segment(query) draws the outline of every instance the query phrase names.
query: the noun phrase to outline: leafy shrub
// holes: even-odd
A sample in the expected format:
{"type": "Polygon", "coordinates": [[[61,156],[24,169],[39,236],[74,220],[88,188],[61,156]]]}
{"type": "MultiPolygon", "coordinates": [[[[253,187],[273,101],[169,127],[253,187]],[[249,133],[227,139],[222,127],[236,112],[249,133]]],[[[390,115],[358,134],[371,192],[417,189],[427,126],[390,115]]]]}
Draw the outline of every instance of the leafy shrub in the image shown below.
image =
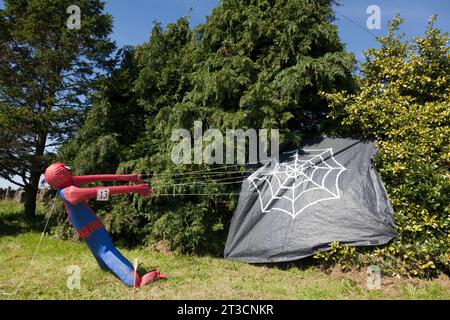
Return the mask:
{"type": "Polygon", "coordinates": [[[340,264],[342,271],[348,271],[352,269],[357,263],[357,256],[355,247],[349,247],[347,244],[342,246],[337,242],[331,242],[329,250],[317,252],[313,258],[319,260],[324,268],[327,269],[335,265],[340,264]]]}
{"type": "Polygon", "coordinates": [[[398,35],[399,28],[403,21],[398,15],[390,25],[390,30],[387,36],[379,39],[382,48],[368,50],[361,70],[362,74],[360,93],[354,94],[343,92],[327,95],[333,108],[331,116],[342,121],[345,130],[353,133],[361,130],[362,134],[377,140],[379,151],[376,161],[377,167],[387,189],[394,209],[398,235],[389,245],[370,254],[376,257],[382,257],[394,273],[407,274],[424,277],[434,276],[440,271],[449,272],[450,262],[450,101],[450,60],[449,35],[434,27],[435,17],[431,19],[424,37],[417,37],[410,40],[404,40],[404,35],[398,35]]]}

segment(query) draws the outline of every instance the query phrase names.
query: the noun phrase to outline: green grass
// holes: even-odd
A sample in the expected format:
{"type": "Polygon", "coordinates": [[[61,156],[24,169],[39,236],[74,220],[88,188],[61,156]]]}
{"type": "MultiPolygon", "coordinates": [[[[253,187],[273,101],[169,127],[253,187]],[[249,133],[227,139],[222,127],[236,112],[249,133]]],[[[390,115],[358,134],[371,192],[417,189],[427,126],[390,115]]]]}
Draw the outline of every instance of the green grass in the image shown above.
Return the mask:
{"type": "Polygon", "coordinates": [[[169,276],[168,280],[157,282],[141,289],[129,289],[112,275],[101,271],[85,245],[81,242],[65,241],[45,235],[27,278],[24,278],[32,256],[39,240],[43,221],[31,223],[24,221],[21,217],[22,208],[10,202],[0,202],[0,292],[13,292],[19,283],[24,280],[18,294],[11,296],[0,295],[0,299],[450,299],[450,290],[448,278],[441,278],[433,281],[388,279],[380,290],[371,291],[366,289],[364,272],[353,272],[346,274],[329,274],[319,271],[315,266],[303,268],[296,267],[284,268],[258,266],[215,258],[180,255],[163,254],[144,248],[129,250],[121,248],[121,252],[132,261],[136,256],[147,267],[157,267],[169,276]],[[70,275],[66,272],[70,265],[78,265],[81,270],[81,289],[69,290],[66,284],[70,275]]]}

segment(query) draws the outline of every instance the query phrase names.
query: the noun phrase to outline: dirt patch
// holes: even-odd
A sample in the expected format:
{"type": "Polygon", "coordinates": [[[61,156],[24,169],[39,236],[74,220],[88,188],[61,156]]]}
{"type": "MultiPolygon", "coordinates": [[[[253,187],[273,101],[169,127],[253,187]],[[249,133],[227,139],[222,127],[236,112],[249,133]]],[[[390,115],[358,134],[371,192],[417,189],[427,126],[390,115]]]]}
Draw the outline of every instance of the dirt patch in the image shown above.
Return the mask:
{"type": "Polygon", "coordinates": [[[446,275],[442,274],[436,279],[436,281],[437,283],[444,287],[449,288],[450,288],[450,277],[446,275]]]}
{"type": "MultiPolygon", "coordinates": [[[[428,284],[432,281],[436,283],[445,288],[450,288],[450,277],[442,273],[440,276],[432,280],[424,280],[416,278],[410,278],[386,276],[381,276],[381,291],[388,295],[393,295],[398,294],[402,286],[409,285],[416,286],[424,286],[428,284]]],[[[356,270],[352,270],[347,272],[343,272],[340,266],[334,266],[329,273],[332,278],[342,280],[346,279],[351,281],[356,284],[359,288],[364,290],[368,290],[367,282],[369,275],[367,269],[356,270]]]]}

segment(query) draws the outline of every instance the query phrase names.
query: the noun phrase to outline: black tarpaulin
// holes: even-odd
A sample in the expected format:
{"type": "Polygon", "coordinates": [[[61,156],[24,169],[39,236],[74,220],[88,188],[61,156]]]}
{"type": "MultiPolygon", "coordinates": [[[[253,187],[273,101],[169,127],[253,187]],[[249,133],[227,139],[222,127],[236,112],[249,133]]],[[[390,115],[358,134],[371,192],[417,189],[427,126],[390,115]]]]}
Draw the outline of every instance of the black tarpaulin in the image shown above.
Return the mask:
{"type": "Polygon", "coordinates": [[[236,210],[232,220],[224,254],[225,258],[241,260],[254,263],[291,261],[313,255],[316,251],[328,249],[331,242],[337,242],[354,246],[382,245],[390,241],[396,234],[394,229],[393,212],[386,192],[373,164],[373,157],[376,152],[373,142],[352,139],[334,138],[323,138],[303,144],[301,148],[281,154],[279,161],[273,161],[260,168],[244,181],[236,210]]]}

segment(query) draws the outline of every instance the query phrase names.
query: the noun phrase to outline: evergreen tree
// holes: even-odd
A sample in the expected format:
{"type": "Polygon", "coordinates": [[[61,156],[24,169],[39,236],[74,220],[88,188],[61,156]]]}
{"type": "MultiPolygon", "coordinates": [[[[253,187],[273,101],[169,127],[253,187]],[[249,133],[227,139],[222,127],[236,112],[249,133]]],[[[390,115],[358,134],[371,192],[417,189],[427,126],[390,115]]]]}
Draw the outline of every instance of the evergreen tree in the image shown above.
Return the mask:
{"type": "Polygon", "coordinates": [[[102,13],[105,4],[98,0],[81,0],[76,2],[81,10],[81,29],[69,29],[66,23],[69,17],[67,9],[74,2],[67,0],[6,0],[4,9],[0,10],[0,131],[2,138],[0,142],[0,176],[5,179],[25,189],[25,215],[32,218],[35,214],[36,198],[40,177],[50,160],[45,148],[58,145],[70,137],[79,124],[80,117],[86,105],[86,94],[91,91],[96,73],[109,67],[109,56],[114,49],[114,45],[108,38],[112,28],[112,16],[102,13]]]}
{"type": "Polygon", "coordinates": [[[127,151],[140,136],[143,131],[145,119],[144,109],[137,104],[137,96],[133,91],[132,84],[138,76],[138,68],[135,58],[135,49],[131,47],[123,47],[115,56],[116,66],[109,76],[98,80],[99,84],[98,92],[92,95],[90,99],[92,106],[86,113],[83,125],[77,132],[74,138],[60,149],[58,155],[61,160],[71,165],[76,174],[92,174],[100,172],[115,172],[119,164],[126,159],[125,155],[127,151]]]}

